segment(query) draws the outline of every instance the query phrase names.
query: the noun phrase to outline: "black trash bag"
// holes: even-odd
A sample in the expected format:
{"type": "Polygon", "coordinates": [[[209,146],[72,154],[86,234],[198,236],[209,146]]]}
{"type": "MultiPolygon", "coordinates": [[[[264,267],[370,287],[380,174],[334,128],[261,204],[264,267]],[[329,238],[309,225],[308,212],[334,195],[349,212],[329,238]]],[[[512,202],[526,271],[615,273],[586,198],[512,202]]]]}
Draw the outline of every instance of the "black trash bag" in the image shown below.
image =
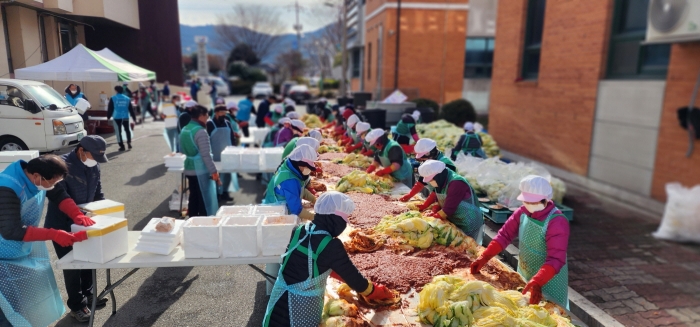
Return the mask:
{"type": "MultiPolygon", "coordinates": [[[[690,115],[690,122],[694,128],[695,134],[696,139],[700,139],[700,108],[694,107],[690,115]]],[[[687,129],[688,127],[687,122],[688,124],[688,111],[689,111],[688,107],[682,107],[677,110],[677,114],[680,124],[683,129],[687,129]]]]}

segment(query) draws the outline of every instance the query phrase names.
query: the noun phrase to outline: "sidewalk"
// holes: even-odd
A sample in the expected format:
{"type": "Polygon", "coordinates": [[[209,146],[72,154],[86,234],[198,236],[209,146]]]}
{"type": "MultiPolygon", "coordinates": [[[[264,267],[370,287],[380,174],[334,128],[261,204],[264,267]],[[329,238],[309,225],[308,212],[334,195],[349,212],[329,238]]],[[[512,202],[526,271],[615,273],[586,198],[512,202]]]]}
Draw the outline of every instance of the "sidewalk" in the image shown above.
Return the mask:
{"type": "Polygon", "coordinates": [[[626,326],[700,326],[700,246],[668,242],[655,239],[650,234],[657,229],[659,222],[652,217],[646,217],[624,207],[575,188],[567,193],[565,204],[573,208],[575,221],[571,225],[571,234],[568,254],[570,287],[578,292],[626,326]]]}

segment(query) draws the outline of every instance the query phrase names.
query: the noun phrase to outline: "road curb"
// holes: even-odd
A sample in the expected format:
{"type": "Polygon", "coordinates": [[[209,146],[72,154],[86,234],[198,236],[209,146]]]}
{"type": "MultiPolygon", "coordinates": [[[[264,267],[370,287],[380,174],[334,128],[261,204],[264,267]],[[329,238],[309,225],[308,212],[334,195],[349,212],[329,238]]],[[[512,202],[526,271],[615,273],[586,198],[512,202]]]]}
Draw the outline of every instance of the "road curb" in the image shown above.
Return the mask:
{"type": "MultiPolygon", "coordinates": [[[[611,316],[581,295],[576,291],[569,287],[568,291],[570,306],[570,311],[581,321],[589,327],[623,327],[625,326],[611,316]]],[[[500,254],[504,257],[504,262],[513,267],[517,267],[518,263],[519,249],[511,244],[500,254]]],[[[484,244],[489,244],[497,234],[492,228],[485,224],[484,227],[484,244]]]]}

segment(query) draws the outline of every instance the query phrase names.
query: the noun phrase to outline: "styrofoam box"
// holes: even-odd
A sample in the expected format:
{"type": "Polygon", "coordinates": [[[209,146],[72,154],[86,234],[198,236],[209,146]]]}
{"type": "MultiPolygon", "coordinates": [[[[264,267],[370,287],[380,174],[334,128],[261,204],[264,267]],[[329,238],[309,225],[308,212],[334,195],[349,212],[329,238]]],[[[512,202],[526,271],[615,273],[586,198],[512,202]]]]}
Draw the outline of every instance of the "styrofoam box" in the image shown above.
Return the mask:
{"type": "Polygon", "coordinates": [[[256,205],[253,209],[251,213],[251,214],[256,215],[286,215],[287,213],[287,209],[285,205],[256,205]]]}
{"type": "Polygon", "coordinates": [[[254,143],[258,144],[262,144],[262,143],[269,132],[271,128],[257,128],[253,129],[251,126],[250,131],[253,135],[254,143]]]}
{"type": "Polygon", "coordinates": [[[246,148],[240,155],[240,161],[241,159],[240,167],[244,167],[248,170],[258,170],[260,166],[260,149],[256,149],[246,148]]]}
{"type": "Polygon", "coordinates": [[[280,255],[284,253],[288,244],[291,233],[295,226],[297,226],[299,219],[297,215],[271,215],[264,217],[260,226],[261,235],[262,253],[265,256],[280,255]]]}
{"type": "Polygon", "coordinates": [[[223,218],[217,217],[192,217],[188,219],[183,227],[183,247],[186,258],[219,258],[221,255],[221,230],[220,228],[223,218]]]}
{"type": "Polygon", "coordinates": [[[282,155],[285,148],[279,147],[273,148],[266,148],[261,151],[261,169],[266,170],[276,169],[282,161],[282,155]]]}
{"type": "Polygon", "coordinates": [[[224,149],[221,154],[221,158],[222,166],[228,169],[238,169],[241,165],[241,155],[244,149],[245,148],[239,147],[235,147],[229,146],[224,149]]]}
{"type": "Polygon", "coordinates": [[[178,118],[170,118],[166,117],[164,120],[165,126],[165,128],[177,128],[178,124],[178,118]]]}
{"type": "Polygon", "coordinates": [[[75,260],[84,261],[103,264],[127,253],[128,249],[128,228],[126,224],[126,219],[106,216],[95,216],[91,219],[96,222],[93,226],[87,226],[71,225],[71,232],[88,231],[97,231],[101,230],[105,233],[100,236],[88,236],[88,239],[82,242],[78,242],[73,245],[73,255],[75,260]],[[121,227],[117,226],[124,225],[121,227]]]}
{"type": "Polygon", "coordinates": [[[104,200],[96,201],[88,203],[78,205],[79,208],[92,214],[98,216],[96,215],[108,216],[113,217],[124,218],[124,204],[111,200],[106,199],[104,200]]]}
{"type": "Polygon", "coordinates": [[[175,238],[181,234],[183,225],[186,223],[182,220],[175,220],[175,224],[173,228],[170,232],[159,232],[155,230],[156,225],[157,225],[161,218],[152,218],[146,226],[142,230],[140,234],[140,239],[147,239],[162,240],[169,241],[175,238]]]}
{"type": "Polygon", "coordinates": [[[260,251],[258,245],[258,228],[263,216],[241,215],[227,217],[221,225],[222,247],[223,257],[229,258],[234,257],[257,257],[260,251]]]}
{"type": "Polygon", "coordinates": [[[11,163],[20,160],[28,161],[35,158],[39,157],[39,150],[28,150],[26,151],[4,151],[0,152],[0,162],[11,163]]]}
{"type": "Polygon", "coordinates": [[[224,206],[220,207],[216,214],[217,217],[222,217],[224,218],[229,216],[238,215],[249,215],[253,209],[253,205],[236,205],[232,206],[224,206]]]}
{"type": "Polygon", "coordinates": [[[175,153],[177,154],[170,154],[163,157],[164,161],[166,167],[171,168],[180,168],[184,167],[184,162],[186,158],[186,155],[179,153],[175,153]]]}

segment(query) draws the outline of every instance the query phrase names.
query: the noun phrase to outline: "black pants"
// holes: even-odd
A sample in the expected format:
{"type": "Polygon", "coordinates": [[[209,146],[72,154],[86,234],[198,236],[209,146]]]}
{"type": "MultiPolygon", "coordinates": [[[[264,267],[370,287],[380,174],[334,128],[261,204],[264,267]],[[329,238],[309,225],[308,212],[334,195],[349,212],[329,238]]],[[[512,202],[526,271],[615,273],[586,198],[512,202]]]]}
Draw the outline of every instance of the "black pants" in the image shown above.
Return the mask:
{"type": "MultiPolygon", "coordinates": [[[[127,139],[127,143],[130,144],[131,142],[131,131],[129,125],[129,119],[127,118],[125,119],[114,119],[118,129],[115,133],[119,133],[117,135],[121,135],[122,128],[124,129],[127,139]]],[[[123,141],[122,139],[119,143],[120,146],[123,146],[123,141]]],[[[121,136],[116,139],[121,139],[121,136]]]]}
{"type": "Polygon", "coordinates": [[[249,137],[250,133],[249,135],[249,125],[247,124],[243,126],[239,126],[245,137],[249,137]]]}
{"type": "Polygon", "coordinates": [[[201,192],[200,187],[197,176],[186,176],[188,181],[189,191],[189,195],[188,214],[190,217],[201,216],[208,216],[202,193],[201,192]]]}
{"type": "Polygon", "coordinates": [[[410,144],[410,142],[411,138],[407,136],[403,135],[400,135],[396,133],[392,133],[393,138],[397,143],[406,145],[410,144]]]}
{"type": "MultiPolygon", "coordinates": [[[[87,297],[91,297],[93,293],[92,274],[92,270],[86,270],[63,270],[64,279],[66,290],[68,296],[67,305],[71,311],[77,311],[83,308],[87,305],[87,297]]],[[[63,257],[72,250],[72,246],[67,247],[63,247],[52,241],[56,253],[59,259],[63,257]]]]}

